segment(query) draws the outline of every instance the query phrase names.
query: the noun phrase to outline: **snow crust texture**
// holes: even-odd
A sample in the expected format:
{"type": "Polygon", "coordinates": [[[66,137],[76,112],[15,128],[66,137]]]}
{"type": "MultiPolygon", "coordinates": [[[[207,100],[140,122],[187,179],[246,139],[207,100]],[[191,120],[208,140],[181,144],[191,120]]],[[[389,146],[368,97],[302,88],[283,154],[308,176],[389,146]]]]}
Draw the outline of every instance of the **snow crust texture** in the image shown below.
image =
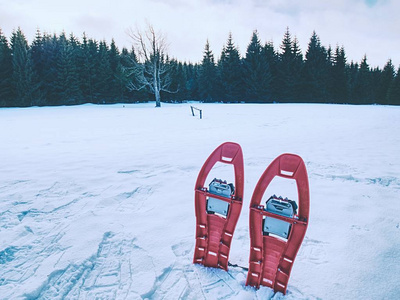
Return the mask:
{"type": "MultiPolygon", "coordinates": [[[[203,119],[191,116],[190,104],[166,104],[157,109],[151,103],[147,104],[0,109],[0,299],[398,299],[400,294],[400,107],[380,106],[314,105],[273,104],[269,105],[234,104],[196,104],[203,112],[203,119]],[[207,157],[217,146],[226,141],[238,142],[242,147],[245,163],[245,189],[244,204],[231,247],[230,262],[247,267],[249,255],[248,209],[252,193],[260,175],[274,158],[285,152],[299,154],[305,161],[309,175],[311,195],[310,218],[307,234],[294,264],[286,297],[263,286],[258,290],[245,286],[247,272],[233,266],[227,272],[192,264],[195,241],[194,186],[199,170],[207,157]]],[[[267,190],[265,197],[274,194],[296,198],[294,183],[274,180],[271,190],[267,190]]],[[[219,163],[210,175],[231,181],[232,170],[219,163]]]]}

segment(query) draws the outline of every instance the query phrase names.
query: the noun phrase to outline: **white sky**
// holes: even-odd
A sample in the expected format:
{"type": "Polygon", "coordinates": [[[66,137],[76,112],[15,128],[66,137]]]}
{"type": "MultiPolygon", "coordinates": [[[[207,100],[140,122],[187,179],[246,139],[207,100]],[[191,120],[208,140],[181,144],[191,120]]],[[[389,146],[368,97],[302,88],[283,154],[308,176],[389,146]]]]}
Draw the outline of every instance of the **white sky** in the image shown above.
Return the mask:
{"type": "Polygon", "coordinates": [[[276,48],[280,45],[284,33],[288,25],[293,36],[297,36],[304,55],[313,30],[317,32],[324,46],[331,45],[334,49],[337,44],[345,47],[348,61],[360,61],[366,53],[370,66],[383,66],[390,57],[397,69],[400,64],[400,0],[338,0],[332,1],[310,0],[137,0],[94,1],[70,0],[60,2],[55,0],[0,0],[0,27],[9,40],[13,30],[20,26],[30,43],[33,39],[37,28],[44,32],[60,34],[64,30],[68,35],[72,32],[80,39],[84,30],[88,36],[100,40],[104,39],[109,43],[113,37],[120,49],[124,46],[130,48],[132,43],[126,33],[128,28],[145,27],[146,21],[165,34],[169,43],[169,55],[181,61],[199,62],[202,58],[205,44],[207,39],[216,58],[220,56],[221,51],[230,31],[242,55],[244,55],[253,31],[257,29],[262,42],[273,41],[276,48]]]}

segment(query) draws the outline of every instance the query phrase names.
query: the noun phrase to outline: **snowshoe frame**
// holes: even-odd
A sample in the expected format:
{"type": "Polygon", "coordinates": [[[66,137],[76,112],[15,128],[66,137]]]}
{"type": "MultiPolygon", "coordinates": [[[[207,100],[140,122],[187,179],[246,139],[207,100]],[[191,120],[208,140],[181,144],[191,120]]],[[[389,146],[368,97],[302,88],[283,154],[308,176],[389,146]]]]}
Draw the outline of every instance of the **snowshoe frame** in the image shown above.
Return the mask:
{"type": "Polygon", "coordinates": [[[242,205],[244,185],[244,167],[242,150],[239,144],[230,142],[226,142],[217,147],[207,159],[200,171],[196,182],[195,191],[196,236],[196,243],[194,253],[193,263],[202,264],[205,266],[219,268],[226,270],[228,269],[228,261],[231,243],[235,228],[241,211],[242,205]],[[211,170],[218,161],[227,164],[231,164],[234,166],[235,180],[235,189],[233,195],[227,197],[211,194],[204,185],[208,175],[211,170]],[[206,206],[208,197],[210,197],[225,201],[229,203],[229,209],[226,218],[213,214],[208,214],[206,206]]]}
{"type": "Polygon", "coordinates": [[[293,154],[283,154],[279,156],[269,165],[260,178],[255,188],[250,205],[250,217],[249,221],[250,229],[250,245],[249,269],[247,277],[246,285],[253,286],[257,288],[261,285],[273,288],[275,292],[281,292],[285,295],[292,267],[298,251],[305,235],[308,224],[310,200],[308,178],[305,164],[300,156],[293,154]],[[299,204],[298,213],[292,218],[272,213],[264,210],[264,205],[259,205],[267,188],[275,176],[291,179],[295,179],[297,185],[298,199],[299,204]],[[291,224],[291,229],[286,241],[270,235],[263,235],[263,221],[264,217],[269,217],[284,221],[291,224]]]}

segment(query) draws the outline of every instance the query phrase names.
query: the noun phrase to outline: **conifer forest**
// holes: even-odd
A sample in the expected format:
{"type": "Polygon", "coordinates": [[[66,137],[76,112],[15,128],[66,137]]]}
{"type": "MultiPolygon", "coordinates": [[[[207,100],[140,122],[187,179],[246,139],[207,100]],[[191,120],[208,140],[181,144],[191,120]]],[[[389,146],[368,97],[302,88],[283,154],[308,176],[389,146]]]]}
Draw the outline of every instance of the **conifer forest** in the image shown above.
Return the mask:
{"type": "MultiPolygon", "coordinates": [[[[306,49],[300,49],[299,42],[287,28],[279,45],[275,45],[271,42],[262,43],[256,30],[252,33],[245,53],[242,56],[230,33],[221,53],[215,54],[207,40],[203,52],[203,60],[198,63],[177,61],[172,55],[162,55],[158,61],[166,68],[158,75],[167,77],[168,89],[161,90],[161,101],[166,102],[179,102],[187,100],[196,100],[204,102],[250,103],[331,103],[400,105],[400,68],[394,66],[390,59],[383,63],[385,67],[370,67],[366,55],[357,62],[347,60],[344,46],[328,47],[321,44],[319,36],[313,31],[306,49]]],[[[15,107],[69,105],[88,103],[104,104],[113,103],[129,103],[154,100],[154,96],[148,88],[136,88],[135,82],[139,82],[138,73],[130,70],[146,63],[138,59],[138,51],[135,47],[119,49],[114,41],[97,41],[84,34],[79,38],[71,34],[47,34],[38,30],[30,45],[23,31],[19,28],[14,31],[9,39],[0,31],[0,107],[15,107]]]]}

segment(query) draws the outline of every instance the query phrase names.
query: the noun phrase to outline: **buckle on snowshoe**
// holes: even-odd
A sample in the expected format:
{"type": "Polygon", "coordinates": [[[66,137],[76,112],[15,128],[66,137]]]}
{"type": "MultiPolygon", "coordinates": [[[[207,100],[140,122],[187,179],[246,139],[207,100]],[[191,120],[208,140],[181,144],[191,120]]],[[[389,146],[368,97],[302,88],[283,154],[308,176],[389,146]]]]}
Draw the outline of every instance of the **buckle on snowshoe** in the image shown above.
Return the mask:
{"type": "MultiPolygon", "coordinates": [[[[287,198],[277,197],[276,195],[272,195],[266,202],[265,211],[282,216],[292,218],[296,215],[298,207],[296,202],[287,198]]],[[[282,220],[267,216],[263,221],[263,234],[266,235],[273,234],[283,238],[287,239],[290,233],[291,228],[291,224],[282,220]]]]}
{"type": "MultiPolygon", "coordinates": [[[[220,196],[230,199],[234,192],[234,185],[231,183],[228,184],[227,182],[220,179],[214,178],[209,185],[209,193],[220,196]]],[[[230,203],[220,199],[214,198],[210,196],[207,200],[207,204],[206,207],[207,213],[212,214],[216,214],[226,218],[228,214],[230,203]]]]}

